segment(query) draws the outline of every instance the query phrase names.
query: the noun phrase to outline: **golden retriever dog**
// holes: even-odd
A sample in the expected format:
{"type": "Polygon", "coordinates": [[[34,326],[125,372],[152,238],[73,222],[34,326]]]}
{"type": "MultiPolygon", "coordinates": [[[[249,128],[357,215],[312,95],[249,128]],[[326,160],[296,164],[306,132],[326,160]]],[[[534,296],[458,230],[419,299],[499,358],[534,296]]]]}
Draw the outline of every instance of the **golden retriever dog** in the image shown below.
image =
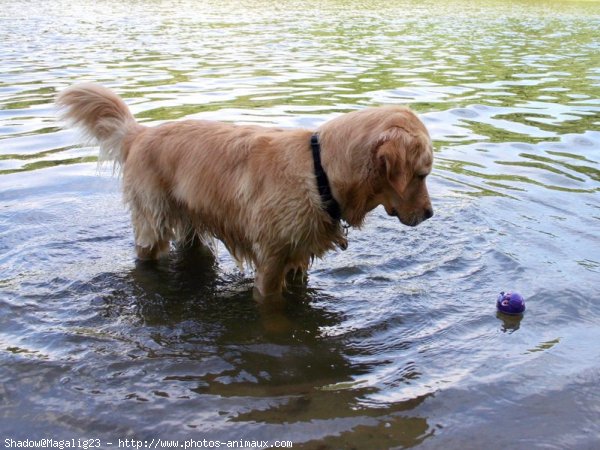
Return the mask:
{"type": "Polygon", "coordinates": [[[260,298],[280,295],[289,271],[306,271],[312,260],[337,247],[346,249],[347,243],[342,221],[353,227],[361,227],[368,212],[380,205],[406,225],[414,226],[434,215],[425,181],[432,168],[433,154],[431,141],[425,126],[409,108],[392,106],[370,108],[345,114],[326,122],[316,130],[271,128],[200,120],[185,120],[148,127],[137,123],[123,100],[110,90],[95,84],[87,83],[70,87],[59,94],[57,101],[64,118],[100,146],[100,160],[113,160],[122,171],[124,199],[131,211],[137,256],[141,259],[155,259],[169,251],[171,241],[184,242],[193,238],[206,243],[215,238],[220,239],[240,265],[247,264],[255,269],[255,293],[260,298]]]}

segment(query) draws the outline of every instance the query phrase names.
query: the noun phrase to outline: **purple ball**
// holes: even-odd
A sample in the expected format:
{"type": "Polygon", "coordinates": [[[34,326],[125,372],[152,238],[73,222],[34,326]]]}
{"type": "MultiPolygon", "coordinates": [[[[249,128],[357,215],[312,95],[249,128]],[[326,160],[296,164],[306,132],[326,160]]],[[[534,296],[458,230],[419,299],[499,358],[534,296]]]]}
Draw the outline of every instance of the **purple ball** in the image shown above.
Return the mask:
{"type": "Polygon", "coordinates": [[[503,313],[513,315],[517,315],[523,313],[525,310],[525,304],[524,299],[519,293],[513,292],[501,292],[498,297],[496,305],[498,310],[503,313]]]}

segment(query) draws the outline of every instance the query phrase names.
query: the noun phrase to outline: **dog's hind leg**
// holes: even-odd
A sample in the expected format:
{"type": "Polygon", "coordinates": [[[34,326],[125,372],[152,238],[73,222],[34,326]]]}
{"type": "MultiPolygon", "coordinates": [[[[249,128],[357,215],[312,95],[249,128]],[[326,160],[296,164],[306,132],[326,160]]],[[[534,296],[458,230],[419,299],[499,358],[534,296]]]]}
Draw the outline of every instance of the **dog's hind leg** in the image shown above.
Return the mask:
{"type": "Polygon", "coordinates": [[[166,254],[169,249],[169,241],[162,241],[162,240],[148,247],[144,247],[136,244],[136,252],[138,259],[143,260],[156,260],[162,255],[166,254]]]}
{"type": "MultiPolygon", "coordinates": [[[[164,211],[160,209],[156,210],[145,208],[141,205],[137,198],[130,198],[128,202],[130,207],[135,240],[135,245],[137,257],[142,260],[152,260],[157,259],[168,252],[170,248],[170,241],[173,237],[173,231],[164,217],[164,211]]],[[[157,204],[151,202],[152,206],[157,204]]]]}

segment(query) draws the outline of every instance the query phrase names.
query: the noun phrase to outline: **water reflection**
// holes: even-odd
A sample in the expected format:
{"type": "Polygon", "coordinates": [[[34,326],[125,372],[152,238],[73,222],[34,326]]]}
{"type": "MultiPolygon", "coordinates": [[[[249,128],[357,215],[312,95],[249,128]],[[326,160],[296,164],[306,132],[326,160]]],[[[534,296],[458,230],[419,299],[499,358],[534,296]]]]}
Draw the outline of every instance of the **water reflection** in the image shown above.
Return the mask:
{"type": "Polygon", "coordinates": [[[523,316],[521,315],[512,316],[497,312],[496,317],[501,323],[501,331],[504,333],[512,333],[517,331],[520,327],[523,316]]]}

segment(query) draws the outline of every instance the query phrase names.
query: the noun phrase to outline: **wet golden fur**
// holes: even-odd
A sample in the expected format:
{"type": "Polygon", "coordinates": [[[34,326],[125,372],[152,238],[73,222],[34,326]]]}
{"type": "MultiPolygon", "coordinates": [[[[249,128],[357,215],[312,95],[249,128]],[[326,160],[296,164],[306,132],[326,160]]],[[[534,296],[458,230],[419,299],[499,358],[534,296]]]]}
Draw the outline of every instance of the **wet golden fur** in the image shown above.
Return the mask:
{"type": "MultiPolygon", "coordinates": [[[[341,225],[331,219],[323,207],[317,188],[310,144],[311,130],[236,125],[213,121],[187,120],[148,127],[138,124],[123,101],[110,90],[94,84],[80,84],[67,89],[58,96],[57,103],[63,110],[64,117],[100,145],[100,158],[114,161],[122,168],[124,197],[131,211],[138,258],[153,259],[168,251],[170,241],[181,241],[194,236],[205,242],[212,238],[220,239],[239,262],[251,264],[256,270],[255,287],[261,297],[281,293],[287,271],[298,270],[306,271],[311,260],[336,247],[346,248],[346,241],[341,225]]],[[[422,122],[408,108],[387,106],[362,110],[339,116],[319,127],[323,166],[328,176],[334,197],[340,204],[343,218],[350,226],[359,227],[369,212],[381,203],[390,215],[396,216],[405,224],[414,226],[433,214],[424,178],[431,170],[433,156],[430,138],[422,122]]]]}

